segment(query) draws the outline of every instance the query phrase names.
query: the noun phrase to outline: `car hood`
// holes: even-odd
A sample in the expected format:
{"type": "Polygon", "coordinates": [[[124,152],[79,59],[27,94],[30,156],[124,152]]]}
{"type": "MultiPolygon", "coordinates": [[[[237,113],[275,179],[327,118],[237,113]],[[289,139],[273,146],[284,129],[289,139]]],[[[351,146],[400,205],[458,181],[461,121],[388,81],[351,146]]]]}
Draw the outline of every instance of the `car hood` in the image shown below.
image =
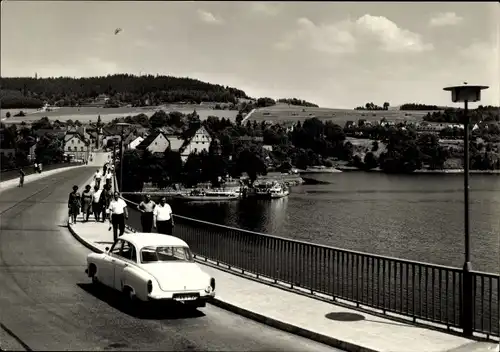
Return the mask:
{"type": "Polygon", "coordinates": [[[155,278],[163,291],[184,291],[205,289],[210,284],[210,276],[201,270],[201,268],[195,263],[182,263],[171,262],[167,263],[157,263],[143,264],[142,268],[155,278]]]}

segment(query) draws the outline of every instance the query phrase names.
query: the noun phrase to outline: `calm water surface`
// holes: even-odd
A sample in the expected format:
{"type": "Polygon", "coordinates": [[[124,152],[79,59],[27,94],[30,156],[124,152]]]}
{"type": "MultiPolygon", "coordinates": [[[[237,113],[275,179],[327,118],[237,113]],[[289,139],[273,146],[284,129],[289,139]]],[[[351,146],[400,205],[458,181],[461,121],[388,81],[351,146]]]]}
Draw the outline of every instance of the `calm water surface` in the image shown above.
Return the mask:
{"type": "MultiPolygon", "coordinates": [[[[390,175],[371,173],[354,172],[313,176],[330,184],[310,185],[294,187],[289,197],[276,200],[246,200],[214,204],[198,203],[172,204],[175,213],[204,220],[264,233],[353,250],[459,267],[463,265],[464,240],[463,179],[462,175],[390,175]]],[[[498,273],[500,250],[500,177],[493,175],[472,175],[470,196],[471,202],[471,242],[473,269],[498,273]]]]}

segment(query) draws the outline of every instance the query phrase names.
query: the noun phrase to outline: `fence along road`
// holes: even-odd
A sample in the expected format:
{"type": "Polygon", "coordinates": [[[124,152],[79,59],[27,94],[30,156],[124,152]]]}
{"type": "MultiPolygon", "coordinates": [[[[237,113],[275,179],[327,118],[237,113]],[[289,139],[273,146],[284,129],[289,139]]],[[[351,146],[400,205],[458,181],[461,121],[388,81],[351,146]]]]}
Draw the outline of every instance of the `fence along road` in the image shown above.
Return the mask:
{"type": "MultiPolygon", "coordinates": [[[[338,299],[349,301],[359,307],[376,309],[384,314],[391,313],[419,322],[439,324],[448,329],[460,330],[463,326],[461,318],[462,290],[462,269],[351,251],[304,242],[267,235],[175,215],[175,235],[188,242],[196,256],[214,261],[219,265],[223,265],[256,275],[266,283],[270,279],[276,283],[281,283],[294,290],[322,297],[333,302],[338,299]]],[[[481,272],[473,272],[474,321],[472,330],[481,337],[499,337],[499,300],[500,284],[499,275],[481,272]]],[[[140,229],[140,213],[134,210],[138,204],[126,199],[132,209],[128,223],[134,228],[140,229]]]]}

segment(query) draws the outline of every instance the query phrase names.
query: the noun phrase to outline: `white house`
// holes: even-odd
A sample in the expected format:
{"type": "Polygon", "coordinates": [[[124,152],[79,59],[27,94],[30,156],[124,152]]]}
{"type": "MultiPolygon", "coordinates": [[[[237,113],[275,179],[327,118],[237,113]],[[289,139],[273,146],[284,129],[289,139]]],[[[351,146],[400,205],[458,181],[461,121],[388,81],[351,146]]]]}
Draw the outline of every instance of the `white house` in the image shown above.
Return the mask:
{"type": "Polygon", "coordinates": [[[138,145],[140,145],[144,140],[144,138],[139,136],[134,139],[127,145],[126,149],[136,149],[138,145]]]}
{"type": "Polygon", "coordinates": [[[168,139],[163,132],[156,132],[150,135],[139,144],[136,147],[137,150],[148,150],[152,153],[164,153],[167,148],[168,148],[170,144],[168,139]]]}
{"type": "Polygon", "coordinates": [[[181,157],[183,161],[186,161],[188,157],[192,152],[199,153],[203,151],[209,151],[209,148],[212,141],[212,138],[206,129],[202,125],[190,139],[186,142],[181,150],[181,157]]]}
{"type": "Polygon", "coordinates": [[[84,160],[88,160],[89,156],[91,152],[91,143],[83,138],[83,136],[78,133],[67,133],[64,138],[64,152],[68,155],[72,155],[75,159],[84,160]]]}

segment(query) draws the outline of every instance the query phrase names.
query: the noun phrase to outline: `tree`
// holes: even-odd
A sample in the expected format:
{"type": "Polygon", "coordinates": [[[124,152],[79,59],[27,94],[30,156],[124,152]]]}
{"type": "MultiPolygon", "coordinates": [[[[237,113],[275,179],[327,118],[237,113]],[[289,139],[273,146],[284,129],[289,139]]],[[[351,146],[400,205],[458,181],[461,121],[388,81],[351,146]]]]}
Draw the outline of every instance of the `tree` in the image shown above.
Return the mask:
{"type": "Polygon", "coordinates": [[[36,160],[45,164],[50,164],[60,162],[64,160],[62,144],[58,138],[52,134],[49,133],[40,138],[35,149],[36,160]]]}
{"type": "MultiPolygon", "coordinates": [[[[123,160],[119,162],[123,162],[123,180],[122,184],[123,190],[119,191],[129,191],[127,192],[141,191],[143,187],[144,181],[143,165],[142,164],[141,156],[137,150],[126,150],[123,155],[123,160]]],[[[120,170],[121,165],[118,165],[117,170],[120,170]]]]}
{"type": "Polygon", "coordinates": [[[237,126],[241,126],[243,119],[243,117],[241,113],[238,113],[235,119],[236,124],[237,126]]]}
{"type": "Polygon", "coordinates": [[[389,102],[384,102],[383,104],[383,108],[384,110],[388,110],[390,105],[389,102]]]}
{"type": "Polygon", "coordinates": [[[168,121],[169,117],[163,110],[158,110],[149,118],[149,123],[152,129],[160,128],[166,126],[168,121]]]}

